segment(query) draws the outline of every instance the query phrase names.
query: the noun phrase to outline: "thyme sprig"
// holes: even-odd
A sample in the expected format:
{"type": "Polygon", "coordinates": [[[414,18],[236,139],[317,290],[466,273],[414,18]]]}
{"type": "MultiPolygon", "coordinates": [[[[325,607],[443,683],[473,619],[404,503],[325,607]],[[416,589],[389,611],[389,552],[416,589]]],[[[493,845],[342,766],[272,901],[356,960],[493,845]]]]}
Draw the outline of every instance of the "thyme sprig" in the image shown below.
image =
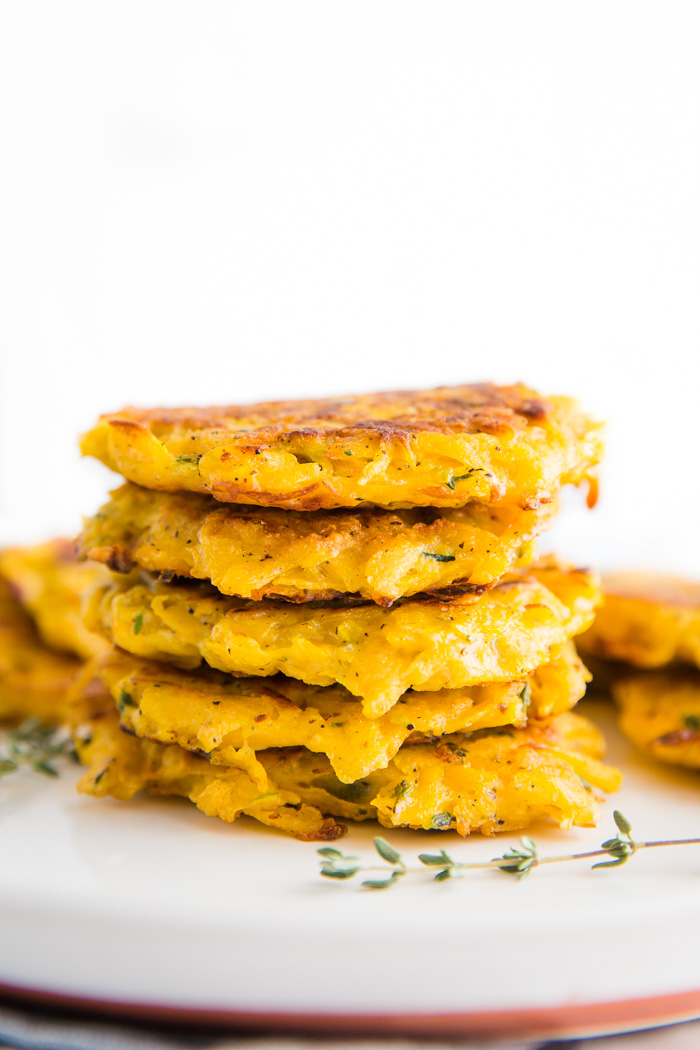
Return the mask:
{"type": "Polygon", "coordinates": [[[0,778],[25,766],[33,771],[48,776],[55,777],[59,774],[53,764],[57,758],[66,757],[76,760],[75,748],[71,736],[65,728],[43,725],[38,718],[25,719],[17,728],[5,732],[0,740],[0,778]]]}
{"type": "Polygon", "coordinates": [[[338,880],[350,879],[360,872],[382,872],[384,878],[364,880],[362,886],[369,889],[384,889],[393,886],[406,876],[426,874],[426,868],[438,869],[432,879],[439,882],[462,877],[468,872],[476,870],[498,870],[514,876],[519,880],[524,879],[535,868],[543,865],[606,857],[611,859],[594,863],[591,868],[607,868],[620,866],[641,850],[661,847],[687,845],[700,845],[700,838],[648,841],[637,841],[632,838],[632,826],[622,813],[616,810],[613,815],[618,834],[602,843],[599,849],[578,853],[543,857],[539,853],[536,843],[529,837],[521,837],[519,847],[511,847],[501,856],[485,862],[461,862],[454,859],[443,849],[437,854],[419,854],[418,859],[423,867],[409,867],[397,850],[381,837],[374,838],[374,845],[380,857],[389,867],[377,865],[363,865],[358,857],[347,856],[335,848],[326,847],[317,851],[321,858],[321,876],[338,880]]]}

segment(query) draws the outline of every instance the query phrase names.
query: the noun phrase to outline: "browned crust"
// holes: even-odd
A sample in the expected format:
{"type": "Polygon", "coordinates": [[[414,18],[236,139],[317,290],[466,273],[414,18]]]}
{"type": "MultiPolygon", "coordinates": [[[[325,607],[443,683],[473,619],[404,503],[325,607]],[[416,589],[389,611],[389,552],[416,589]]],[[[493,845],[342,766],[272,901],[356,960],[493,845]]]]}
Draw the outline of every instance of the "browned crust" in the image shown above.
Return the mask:
{"type": "Polygon", "coordinates": [[[137,567],[159,574],[162,583],[178,577],[208,580],[223,593],[257,600],[264,598],[299,603],[340,598],[369,599],[385,607],[408,594],[482,595],[510,568],[532,559],[534,538],[553,520],[555,504],[530,512],[511,507],[493,508],[474,503],[467,509],[437,509],[429,507],[395,510],[365,507],[314,512],[231,504],[223,506],[202,493],[155,493],[130,483],[112,493],[112,499],[87,520],[80,541],[80,555],[108,566],[114,573],[127,574],[137,567]]]}
{"type": "Polygon", "coordinates": [[[392,391],[335,398],[264,402],[248,405],[169,408],[127,408],[103,415],[82,440],[82,449],[132,481],[149,488],[207,493],[219,501],[309,511],[370,504],[391,508],[422,506],[457,507],[470,502],[514,504],[531,510],[553,497],[561,485],[591,479],[602,455],[601,425],[583,413],[575,399],[555,396],[546,400],[522,383],[501,387],[489,382],[422,390],[392,391]]]}
{"type": "Polygon", "coordinates": [[[668,606],[672,607],[700,609],[700,583],[683,578],[664,574],[640,571],[615,573],[605,577],[603,581],[605,594],[620,599],[643,602],[655,606],[668,606]]]}
{"type": "MultiPolygon", "coordinates": [[[[302,505],[306,511],[316,511],[326,509],[328,501],[323,493],[322,486],[317,483],[313,483],[307,486],[282,493],[258,490],[255,496],[263,507],[296,508],[302,505]]],[[[248,491],[247,486],[222,479],[218,479],[211,487],[211,493],[219,501],[225,503],[236,503],[238,499],[244,497],[248,491]]],[[[221,455],[222,462],[231,457],[226,452],[221,455]]]]}
{"type": "Polygon", "coordinates": [[[283,434],[291,440],[307,439],[333,431],[341,437],[356,437],[370,433],[389,438],[392,443],[403,438],[407,440],[417,431],[462,433],[478,431],[497,434],[521,429],[529,424],[545,422],[551,411],[550,403],[521,384],[499,387],[488,382],[451,387],[440,387],[429,390],[392,391],[335,398],[261,402],[249,405],[141,409],[130,407],[105,418],[118,427],[129,428],[139,424],[193,428],[229,430],[239,422],[250,434],[249,450],[254,451],[268,440],[278,440],[283,434]]]}
{"type": "Polygon", "coordinates": [[[117,543],[109,546],[92,547],[87,553],[87,557],[91,560],[105,565],[113,572],[123,574],[129,573],[135,567],[136,563],[127,549],[117,543]]]}
{"type": "MultiPolygon", "coordinates": [[[[318,590],[308,589],[301,593],[294,595],[276,593],[273,589],[267,589],[258,597],[270,600],[281,601],[292,604],[344,602],[354,605],[369,604],[370,600],[358,593],[349,593],[336,590],[318,590]]],[[[497,580],[486,584],[472,584],[464,580],[458,580],[448,586],[427,588],[416,595],[411,596],[412,600],[423,596],[427,599],[445,600],[470,595],[474,597],[480,597],[496,585],[497,580]]],[[[86,554],[87,559],[105,564],[112,572],[124,575],[138,567],[136,562],[126,550],[118,545],[104,547],[91,547],[86,554]]],[[[181,583],[192,577],[177,576],[172,570],[158,574],[158,582],[171,582],[177,578],[181,583]]],[[[394,604],[396,600],[376,596],[371,602],[387,608],[394,604]]]]}
{"type": "Polygon", "coordinates": [[[689,743],[694,742],[700,739],[700,730],[688,728],[687,727],[682,729],[670,732],[657,738],[653,743],[663,746],[676,746],[689,743]]]}
{"type": "Polygon", "coordinates": [[[313,833],[305,834],[298,832],[294,836],[297,840],[306,842],[319,841],[335,841],[344,836],[348,830],[348,826],[332,818],[325,818],[313,833]]]}

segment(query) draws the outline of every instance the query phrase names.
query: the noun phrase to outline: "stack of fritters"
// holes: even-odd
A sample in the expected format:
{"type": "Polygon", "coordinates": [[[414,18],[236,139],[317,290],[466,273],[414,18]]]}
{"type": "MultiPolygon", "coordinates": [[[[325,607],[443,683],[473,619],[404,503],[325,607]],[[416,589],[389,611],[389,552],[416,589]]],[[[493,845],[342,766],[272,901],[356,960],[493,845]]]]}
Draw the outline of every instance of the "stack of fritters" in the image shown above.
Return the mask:
{"type": "Polygon", "coordinates": [[[570,640],[589,626],[600,595],[595,575],[547,561],[533,562],[535,538],[551,523],[561,485],[593,480],[601,452],[599,429],[569,398],[544,399],[522,386],[500,388],[485,384],[427,391],[207,409],[126,410],[100,419],[82,447],[128,480],[84,527],[82,555],[109,567],[113,577],[90,596],[85,623],[118,647],[86,669],[76,694],[73,715],[79,752],[89,769],[82,786],[91,793],[128,797],[139,789],[189,796],[205,812],[232,821],[240,812],[304,838],[335,838],[346,829],[337,819],[378,818],[383,825],[489,833],[523,827],[535,818],[550,818],[562,826],[593,824],[597,815],[596,788],[615,789],[619,774],[601,764],[602,738],[591,724],[570,711],[584,692],[587,675],[570,640]]]}
{"type": "Polygon", "coordinates": [[[661,761],[700,769],[700,585],[680,578],[651,573],[617,573],[604,579],[604,600],[593,625],[581,640],[584,650],[594,664],[596,685],[610,692],[619,707],[621,730],[638,746],[661,761]]]}

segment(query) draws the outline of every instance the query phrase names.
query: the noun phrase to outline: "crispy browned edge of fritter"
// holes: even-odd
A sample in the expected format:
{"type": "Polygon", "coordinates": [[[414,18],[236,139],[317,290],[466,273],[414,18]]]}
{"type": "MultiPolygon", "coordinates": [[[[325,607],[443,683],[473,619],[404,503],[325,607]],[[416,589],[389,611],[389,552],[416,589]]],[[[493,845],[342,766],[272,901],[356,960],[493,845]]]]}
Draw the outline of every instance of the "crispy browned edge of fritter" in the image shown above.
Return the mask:
{"type": "Polygon", "coordinates": [[[333,433],[343,437],[372,435],[400,441],[408,439],[417,432],[450,433],[483,432],[496,434],[511,431],[521,431],[533,423],[543,424],[553,412],[551,403],[523,385],[500,387],[486,383],[419,391],[396,391],[336,398],[262,402],[246,405],[143,409],[130,406],[116,412],[103,414],[99,420],[127,428],[134,423],[143,425],[156,424],[206,430],[227,430],[240,419],[250,421],[247,437],[264,444],[266,440],[302,437],[310,439],[333,433]],[[384,407],[397,409],[391,418],[373,418],[372,411],[384,407]]]}
{"type": "Polygon", "coordinates": [[[669,574],[638,570],[632,570],[607,574],[603,579],[604,596],[625,601],[638,602],[653,606],[681,608],[695,608],[700,613],[700,582],[669,574]]]}

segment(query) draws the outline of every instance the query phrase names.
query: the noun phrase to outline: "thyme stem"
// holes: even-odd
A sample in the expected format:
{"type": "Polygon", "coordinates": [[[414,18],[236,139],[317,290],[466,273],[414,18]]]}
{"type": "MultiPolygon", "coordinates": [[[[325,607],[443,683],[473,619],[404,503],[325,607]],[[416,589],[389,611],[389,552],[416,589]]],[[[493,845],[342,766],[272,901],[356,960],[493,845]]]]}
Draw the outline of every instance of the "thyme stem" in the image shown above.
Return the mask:
{"type": "Polygon", "coordinates": [[[700,838],[687,838],[689,839],[667,840],[660,840],[637,843],[637,849],[664,847],[667,846],[672,846],[695,845],[700,844],[700,838]]]}
{"type": "Polygon", "coordinates": [[[523,836],[518,847],[511,847],[503,856],[482,862],[459,862],[442,850],[437,854],[420,854],[418,858],[424,867],[408,867],[397,850],[382,838],[374,838],[375,847],[381,858],[390,865],[391,869],[377,865],[362,865],[357,857],[346,857],[339,850],[327,847],[317,851],[322,859],[321,874],[326,877],[341,880],[349,879],[359,872],[384,872],[385,879],[363,881],[362,886],[372,889],[388,888],[407,876],[426,874],[426,867],[439,869],[433,877],[436,882],[461,877],[468,872],[478,870],[499,870],[522,879],[538,866],[606,857],[610,859],[594,864],[592,868],[607,868],[621,865],[640,850],[671,846],[700,845],[700,837],[674,840],[654,840],[637,842],[631,836],[631,825],[619,811],[614,811],[614,818],[618,833],[616,837],[605,841],[600,848],[583,852],[545,857],[540,856],[536,845],[532,839],[523,836]]]}
{"type": "Polygon", "coordinates": [[[28,718],[17,727],[0,734],[0,778],[16,771],[21,767],[26,767],[37,773],[52,777],[59,776],[53,764],[54,760],[64,756],[76,760],[75,750],[72,738],[65,728],[43,725],[37,718],[28,718]]]}

